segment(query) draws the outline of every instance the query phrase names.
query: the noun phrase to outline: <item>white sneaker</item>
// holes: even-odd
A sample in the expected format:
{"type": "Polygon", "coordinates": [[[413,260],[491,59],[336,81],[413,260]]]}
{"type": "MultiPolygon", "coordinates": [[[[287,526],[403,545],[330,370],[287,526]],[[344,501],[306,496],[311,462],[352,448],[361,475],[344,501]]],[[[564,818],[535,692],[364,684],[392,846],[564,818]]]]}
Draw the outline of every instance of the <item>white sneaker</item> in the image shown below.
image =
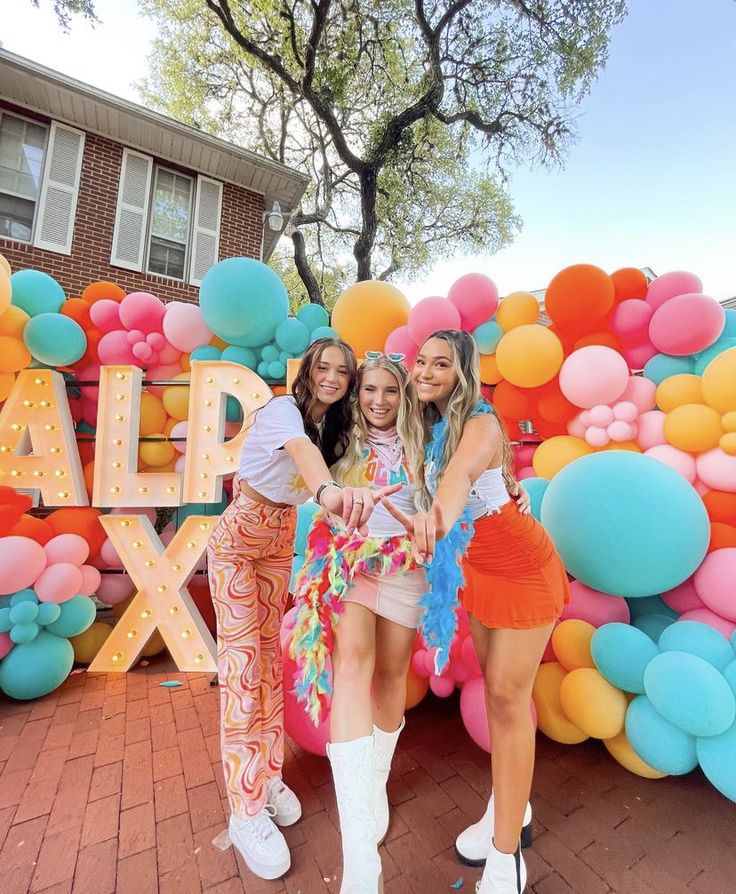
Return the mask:
{"type": "Polygon", "coordinates": [[[269,880],[280,878],[289,870],[291,863],[289,848],[284,837],[272,820],[273,811],[268,806],[253,818],[247,819],[231,816],[229,823],[229,833],[232,844],[240,853],[251,872],[261,878],[269,880]]]}
{"type": "Polygon", "coordinates": [[[283,781],[280,777],[273,777],[266,782],[267,797],[267,805],[273,808],[273,820],[276,825],[283,827],[291,826],[299,820],[302,814],[301,805],[296,795],[283,781]]]}

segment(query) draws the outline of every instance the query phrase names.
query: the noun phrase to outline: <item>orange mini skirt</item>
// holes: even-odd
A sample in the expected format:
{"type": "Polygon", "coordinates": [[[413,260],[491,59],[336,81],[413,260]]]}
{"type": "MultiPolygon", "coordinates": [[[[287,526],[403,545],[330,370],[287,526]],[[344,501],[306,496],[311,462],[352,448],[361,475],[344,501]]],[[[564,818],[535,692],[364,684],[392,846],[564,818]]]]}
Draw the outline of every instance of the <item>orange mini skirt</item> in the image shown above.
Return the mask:
{"type": "Polygon", "coordinates": [[[514,502],[510,501],[497,512],[475,521],[475,531],[462,565],[466,582],[459,596],[466,610],[486,627],[495,629],[543,627],[560,618],[565,604],[571,601],[569,582],[564,566],[546,530],[532,515],[522,515],[514,502]]]}

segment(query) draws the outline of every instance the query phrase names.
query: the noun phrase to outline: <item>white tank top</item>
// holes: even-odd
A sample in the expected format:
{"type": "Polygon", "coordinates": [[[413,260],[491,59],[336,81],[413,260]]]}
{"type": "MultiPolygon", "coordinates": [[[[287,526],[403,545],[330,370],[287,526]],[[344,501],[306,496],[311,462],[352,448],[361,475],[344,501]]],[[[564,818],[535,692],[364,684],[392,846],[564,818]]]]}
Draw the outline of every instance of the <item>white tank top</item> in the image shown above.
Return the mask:
{"type": "Polygon", "coordinates": [[[510,498],[503,480],[503,471],[502,467],[485,470],[479,477],[471,488],[466,504],[471,516],[474,521],[483,516],[498,512],[502,506],[509,502],[510,498]]]}

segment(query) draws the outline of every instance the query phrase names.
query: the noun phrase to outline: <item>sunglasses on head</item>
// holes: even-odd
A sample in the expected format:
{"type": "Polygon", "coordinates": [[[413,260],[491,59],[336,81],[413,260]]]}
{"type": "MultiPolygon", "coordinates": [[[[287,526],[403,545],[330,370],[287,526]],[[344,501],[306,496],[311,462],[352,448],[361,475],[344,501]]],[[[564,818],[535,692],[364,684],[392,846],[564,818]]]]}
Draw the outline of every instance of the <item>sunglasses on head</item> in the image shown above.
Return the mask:
{"type": "Polygon", "coordinates": [[[405,359],[406,355],[402,353],[394,352],[385,353],[378,351],[365,351],[364,354],[366,360],[376,360],[384,356],[394,362],[400,362],[405,359]]]}

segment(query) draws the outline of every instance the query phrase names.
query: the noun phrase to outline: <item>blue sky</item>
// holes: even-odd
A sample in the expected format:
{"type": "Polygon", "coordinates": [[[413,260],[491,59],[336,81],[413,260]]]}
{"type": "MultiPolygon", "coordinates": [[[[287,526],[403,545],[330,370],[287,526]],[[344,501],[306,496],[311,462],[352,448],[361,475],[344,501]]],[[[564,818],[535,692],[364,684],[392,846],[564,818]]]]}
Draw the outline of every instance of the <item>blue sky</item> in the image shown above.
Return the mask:
{"type": "MultiPolygon", "coordinates": [[[[718,299],[736,295],[736,139],[734,40],[736,33],[736,2],[728,0],[630,0],[628,18],[614,31],[608,64],[579,110],[577,141],[569,149],[563,170],[519,170],[511,181],[511,194],[525,227],[513,245],[494,256],[457,257],[442,263],[416,283],[399,284],[414,301],[430,294],[443,294],[458,275],[480,270],[495,279],[501,291],[542,288],[559,269],[576,262],[595,263],[610,271],[622,266],[651,266],[658,274],[672,269],[689,269],[701,275],[705,291],[718,299]]],[[[50,0],[41,0],[41,10],[34,9],[29,0],[6,0],[0,35],[5,48],[131,100],[139,99],[131,84],[144,76],[153,26],[138,13],[136,0],[96,0],[102,24],[94,29],[78,20],[68,36],[57,28],[50,0]]]]}

